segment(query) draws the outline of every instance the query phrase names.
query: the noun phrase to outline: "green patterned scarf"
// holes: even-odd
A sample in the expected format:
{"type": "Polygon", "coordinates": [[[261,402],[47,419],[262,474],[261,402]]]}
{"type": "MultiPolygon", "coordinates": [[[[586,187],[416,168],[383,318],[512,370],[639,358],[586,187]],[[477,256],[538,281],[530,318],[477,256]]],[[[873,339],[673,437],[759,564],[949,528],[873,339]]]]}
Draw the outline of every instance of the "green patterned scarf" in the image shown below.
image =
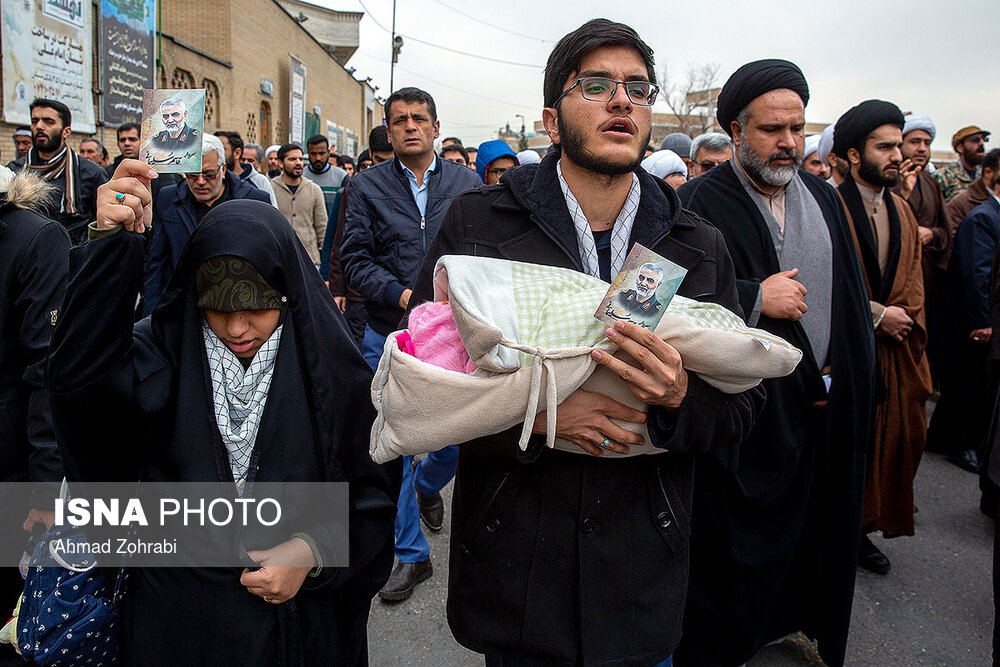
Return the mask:
{"type": "Polygon", "coordinates": [[[251,263],[239,257],[228,255],[224,255],[211,258],[203,262],[196,271],[196,279],[198,299],[196,304],[199,309],[230,313],[239,311],[284,310],[287,299],[271,286],[259,273],[251,263]]]}

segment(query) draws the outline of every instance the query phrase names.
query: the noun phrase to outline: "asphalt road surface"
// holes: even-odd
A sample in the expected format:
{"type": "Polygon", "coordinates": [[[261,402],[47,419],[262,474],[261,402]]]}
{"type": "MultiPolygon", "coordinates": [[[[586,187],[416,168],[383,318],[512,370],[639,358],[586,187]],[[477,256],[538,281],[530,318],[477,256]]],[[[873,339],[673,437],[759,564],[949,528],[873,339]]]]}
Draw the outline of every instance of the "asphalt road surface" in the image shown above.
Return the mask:
{"type": "MultiPolygon", "coordinates": [[[[848,665],[908,666],[982,666],[990,664],[993,617],[991,574],[993,524],[978,511],[978,478],[955,467],[939,455],[925,454],[916,479],[916,536],[886,540],[875,536],[874,540],[892,561],[892,571],[885,577],[859,570],[847,657],[848,665]]],[[[451,667],[483,665],[482,657],[456,644],[448,627],[445,610],[450,517],[446,516],[446,528],[437,534],[428,534],[435,576],[418,586],[410,599],[400,603],[373,602],[369,627],[370,662],[374,667],[417,666],[451,667]]],[[[798,635],[761,651],[748,665],[752,667],[776,667],[822,663],[808,638],[798,635]]],[[[450,486],[444,491],[446,506],[450,510],[450,486]]]]}

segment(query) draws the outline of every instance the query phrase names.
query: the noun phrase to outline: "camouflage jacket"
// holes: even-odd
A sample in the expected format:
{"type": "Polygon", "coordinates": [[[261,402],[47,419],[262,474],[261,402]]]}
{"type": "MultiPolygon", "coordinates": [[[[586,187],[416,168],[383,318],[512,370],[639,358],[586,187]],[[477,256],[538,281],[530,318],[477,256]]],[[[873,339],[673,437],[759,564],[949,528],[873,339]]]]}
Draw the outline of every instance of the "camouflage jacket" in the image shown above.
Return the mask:
{"type": "Polygon", "coordinates": [[[959,161],[957,161],[935,171],[932,175],[937,181],[940,187],[944,198],[946,202],[950,200],[968,187],[974,179],[979,177],[980,173],[978,166],[975,177],[970,177],[968,173],[959,161]]]}

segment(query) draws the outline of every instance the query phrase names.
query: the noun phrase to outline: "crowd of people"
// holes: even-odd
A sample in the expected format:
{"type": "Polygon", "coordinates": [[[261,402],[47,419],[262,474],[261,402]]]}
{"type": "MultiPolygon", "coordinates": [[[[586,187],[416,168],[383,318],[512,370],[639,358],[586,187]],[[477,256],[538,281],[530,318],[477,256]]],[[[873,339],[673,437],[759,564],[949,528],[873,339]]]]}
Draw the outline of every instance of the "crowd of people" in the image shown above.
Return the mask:
{"type": "MultiPolygon", "coordinates": [[[[339,156],[325,136],[264,148],[229,130],[201,136],[202,168],[197,173],[157,174],[139,160],[139,126],[117,128],[117,159],[93,138],[70,149],[71,111],[58,100],[35,99],[30,123],[13,134],[16,159],[0,171],[0,398],[10,416],[1,441],[4,479],[212,481],[346,481],[351,483],[351,566],[334,567],[321,535],[300,535],[252,554],[261,569],[141,570],[130,579],[120,628],[123,664],[366,664],[370,599],[402,601],[434,573],[426,530],[441,531],[447,517],[441,490],[453,479],[447,617],[454,637],[494,666],[589,665],[741,665],[772,641],[800,631],[815,640],[826,664],[844,664],[857,567],[888,576],[892,565],[875,540],[914,535],[914,479],[925,448],[982,477],[982,511],[996,519],[1000,500],[997,414],[1000,307],[1000,149],[985,151],[990,132],[972,124],[952,134],[955,163],[934,166],[929,157],[938,130],[931,119],[883,100],[861,100],[819,135],[804,135],[810,87],[798,65],[778,58],[747,63],[729,76],[718,98],[718,132],[691,137],[677,132],[650,146],[651,108],[658,95],[652,51],[631,27],[597,18],[565,36],[553,49],[544,72],[542,121],[552,144],[543,157],[494,139],[471,148],[455,136],[441,140],[434,97],[417,87],[395,90],[360,156],[339,156]],[[443,255],[472,255],[572,269],[611,282],[636,243],[688,269],[677,294],[723,306],[804,353],[792,374],[728,395],[687,370],[677,349],[633,324],[620,323],[605,333],[622,353],[592,352],[646,408],[642,411],[580,388],[559,403],[555,435],[580,447],[580,455],[545,448],[547,417],[469,442],[447,442],[427,456],[377,465],[369,457],[372,373],[416,306],[434,300],[434,268],[443,255]],[[278,552],[303,552],[311,567],[267,568],[278,552]],[[645,440],[621,424],[644,425],[656,454],[624,457],[645,440]],[[928,430],[927,400],[939,393],[928,430]]],[[[6,522],[11,530],[52,523],[51,505],[41,502],[6,522]]],[[[7,571],[0,600],[15,601],[21,581],[7,571]]]]}

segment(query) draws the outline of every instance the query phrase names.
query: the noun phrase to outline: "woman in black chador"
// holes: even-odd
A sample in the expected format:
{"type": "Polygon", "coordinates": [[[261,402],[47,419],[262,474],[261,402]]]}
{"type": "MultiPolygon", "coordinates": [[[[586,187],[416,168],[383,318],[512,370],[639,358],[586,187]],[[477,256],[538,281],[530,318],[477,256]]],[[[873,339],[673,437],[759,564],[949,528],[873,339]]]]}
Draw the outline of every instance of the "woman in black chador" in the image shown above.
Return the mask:
{"type": "Polygon", "coordinates": [[[372,373],[355,347],[338,309],[287,221],[274,207],[246,199],[215,206],[193,233],[156,312],[133,326],[133,312],[142,278],[143,240],[139,233],[149,221],[148,166],[125,159],[112,180],[98,191],[98,220],[90,226],[90,243],[75,250],[64,306],[52,340],[48,380],[66,471],[71,481],[231,482],[240,490],[259,482],[350,482],[350,566],[337,568],[323,526],[249,555],[264,566],[255,571],[238,568],[134,568],[123,603],[120,654],[125,665],[354,665],[367,663],[366,627],[370,600],[387,578],[392,564],[395,493],[388,471],[372,463],[367,450],[374,411],[368,396],[372,373]],[[295,554],[312,567],[267,567],[267,561],[295,554]]]}

